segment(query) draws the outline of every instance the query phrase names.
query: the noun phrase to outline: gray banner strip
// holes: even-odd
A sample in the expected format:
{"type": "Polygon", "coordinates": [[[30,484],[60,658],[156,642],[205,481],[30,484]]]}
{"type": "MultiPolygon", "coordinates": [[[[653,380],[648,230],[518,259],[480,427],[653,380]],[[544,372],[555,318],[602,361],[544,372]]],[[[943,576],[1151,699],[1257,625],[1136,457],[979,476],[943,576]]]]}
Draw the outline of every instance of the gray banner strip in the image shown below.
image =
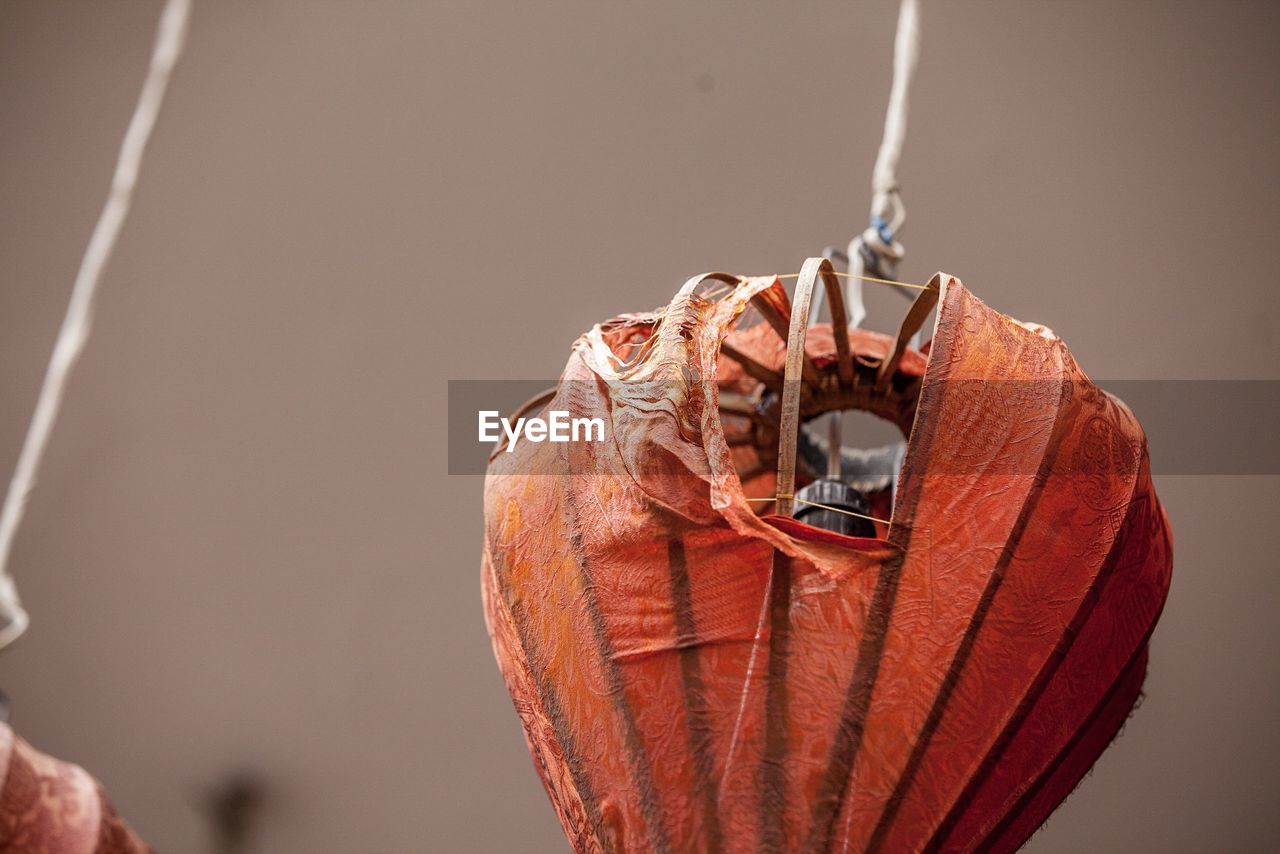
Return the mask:
{"type": "MultiPolygon", "coordinates": [[[[1280,380],[1106,380],[1097,383],[1131,407],[1147,434],[1153,475],[1280,475],[1280,380]]],[[[493,444],[479,442],[479,412],[486,411],[508,416],[522,403],[558,383],[554,380],[449,380],[448,385],[448,472],[452,475],[476,475],[485,473],[493,444]]],[[[999,382],[1005,393],[1019,395],[1037,392],[1022,382],[999,382]]],[[[607,416],[603,413],[568,413],[569,417],[607,416]]],[[[644,461],[634,461],[641,470],[644,461]]],[[[503,429],[494,424],[495,434],[503,429]]]]}

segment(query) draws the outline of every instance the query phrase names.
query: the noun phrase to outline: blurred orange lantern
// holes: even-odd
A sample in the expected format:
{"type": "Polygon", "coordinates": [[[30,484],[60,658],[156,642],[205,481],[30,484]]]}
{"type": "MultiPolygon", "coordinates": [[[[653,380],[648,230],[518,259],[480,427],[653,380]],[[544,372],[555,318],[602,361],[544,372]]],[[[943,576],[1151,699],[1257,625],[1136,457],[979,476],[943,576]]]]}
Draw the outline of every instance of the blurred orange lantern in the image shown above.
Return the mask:
{"type": "Polygon", "coordinates": [[[129,829],[114,811],[98,783],[83,769],[40,753],[15,734],[7,724],[0,723],[0,845],[0,852],[55,852],[59,854],[143,854],[152,850],[129,829]]]}

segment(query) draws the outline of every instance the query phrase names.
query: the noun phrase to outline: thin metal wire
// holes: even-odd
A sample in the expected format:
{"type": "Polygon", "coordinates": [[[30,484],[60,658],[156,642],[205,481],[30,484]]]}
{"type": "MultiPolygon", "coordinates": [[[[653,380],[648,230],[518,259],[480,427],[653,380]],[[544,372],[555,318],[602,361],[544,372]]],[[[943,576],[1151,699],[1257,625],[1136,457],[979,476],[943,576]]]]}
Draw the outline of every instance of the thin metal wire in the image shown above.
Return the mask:
{"type": "Polygon", "coordinates": [[[811,501],[795,496],[778,495],[774,497],[760,498],[745,498],[750,502],[774,501],[784,498],[789,498],[794,501],[822,509],[881,523],[887,526],[892,525],[891,520],[888,520],[811,501]]]}
{"type": "MultiPolygon", "coordinates": [[[[928,289],[927,285],[916,284],[857,274],[834,271],[834,275],[841,278],[854,279],[867,282],[915,289],[923,291],[928,289]]],[[[704,299],[713,300],[732,291],[735,286],[723,285],[698,295],[704,299]]],[[[789,274],[777,274],[772,277],[780,280],[798,278],[799,272],[789,274]]],[[[740,283],[752,278],[768,278],[768,276],[747,276],[737,275],[740,283]]]]}
{"type": "MultiPolygon", "coordinates": [[[[846,273],[836,271],[834,274],[839,277],[856,279],[867,282],[911,288],[919,290],[927,290],[929,286],[913,283],[909,283],[856,274],[846,273]]],[[[776,278],[783,279],[797,278],[799,274],[792,274],[780,275],[776,278]]]]}

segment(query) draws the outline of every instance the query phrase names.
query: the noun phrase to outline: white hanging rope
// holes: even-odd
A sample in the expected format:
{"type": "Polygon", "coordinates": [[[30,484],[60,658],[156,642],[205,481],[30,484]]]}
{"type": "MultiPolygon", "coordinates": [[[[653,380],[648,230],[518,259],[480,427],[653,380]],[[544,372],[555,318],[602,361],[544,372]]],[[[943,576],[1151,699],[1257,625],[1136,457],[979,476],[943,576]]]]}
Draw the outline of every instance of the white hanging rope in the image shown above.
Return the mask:
{"type": "Polygon", "coordinates": [[[896,237],[905,221],[906,213],[899,191],[897,171],[905,138],[910,84],[917,64],[919,49],[919,15],[918,0],[902,0],[895,42],[893,81],[886,113],[884,133],[872,175],[871,225],[851,243],[849,251],[851,258],[859,241],[875,255],[877,275],[893,279],[897,262],[905,256],[905,249],[896,237]]]}
{"type": "Polygon", "coordinates": [[[873,199],[871,211],[873,217],[881,216],[892,225],[892,217],[900,207],[900,202],[894,202],[898,191],[897,172],[905,137],[907,119],[909,88],[917,64],[919,49],[919,17],[918,0],[902,0],[895,43],[893,80],[885,120],[884,134],[873,171],[872,182],[873,199]]]}
{"type": "MultiPolygon", "coordinates": [[[[895,238],[907,216],[899,192],[897,171],[905,138],[909,90],[919,54],[919,17],[918,0],[901,0],[895,41],[893,75],[882,140],[872,174],[872,198],[869,227],[850,241],[847,248],[848,271],[856,278],[840,281],[851,326],[858,327],[867,315],[860,276],[867,272],[868,249],[875,263],[870,272],[881,278],[894,278],[897,263],[905,256],[905,247],[895,238]]],[[[839,451],[843,433],[843,416],[838,410],[828,415],[829,451],[827,477],[840,480],[842,461],[839,451]]],[[[812,307],[811,322],[816,318],[822,295],[820,290],[812,307]]],[[[919,332],[910,341],[913,347],[919,347],[919,332]]]]}
{"type": "Polygon", "coordinates": [[[24,633],[30,620],[21,606],[7,565],[19,526],[64,395],[68,377],[84,347],[90,331],[93,302],[103,270],[111,256],[130,207],[142,159],[173,69],[183,48],[192,0],[166,0],[159,22],[149,69],[136,107],[122,143],[109,194],[90,239],[74,283],[73,290],[0,517],[0,621],[0,649],[24,633]]]}

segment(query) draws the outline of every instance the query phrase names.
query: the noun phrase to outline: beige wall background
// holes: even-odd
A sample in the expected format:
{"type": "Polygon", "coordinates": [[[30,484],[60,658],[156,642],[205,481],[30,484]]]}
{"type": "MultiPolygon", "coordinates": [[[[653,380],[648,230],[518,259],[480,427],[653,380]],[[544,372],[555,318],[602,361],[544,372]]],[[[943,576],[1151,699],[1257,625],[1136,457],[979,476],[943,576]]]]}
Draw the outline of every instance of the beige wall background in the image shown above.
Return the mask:
{"type": "MultiPolygon", "coordinates": [[[[135,826],[165,852],[209,850],[201,799],[226,776],[246,769],[265,780],[266,797],[251,852],[552,852],[566,847],[535,775],[490,651],[479,604],[480,478],[447,476],[443,449],[446,379],[556,376],[575,337],[597,319],[662,304],[690,273],[785,270],[862,226],[887,92],[896,3],[589,3],[197,2],[189,40],[144,166],[132,217],[104,281],[94,335],[75,377],[12,563],[34,625],[0,660],[15,725],[33,743],[96,772],[135,826]]],[[[1278,7],[1261,2],[936,2],[923,4],[923,47],[901,173],[909,210],[907,279],[946,268],[998,309],[1055,327],[1090,373],[1099,378],[1278,378],[1278,7]]],[[[1119,740],[1029,847],[1032,852],[1261,851],[1276,846],[1280,759],[1277,627],[1280,478],[1161,477],[1177,543],[1174,588],[1155,640],[1146,701],[1119,740]]],[[[7,479],[146,64],[160,2],[5,2],[0,7],[0,466],[7,479]]],[[[871,324],[888,329],[904,306],[895,299],[873,303],[871,324]]]]}

